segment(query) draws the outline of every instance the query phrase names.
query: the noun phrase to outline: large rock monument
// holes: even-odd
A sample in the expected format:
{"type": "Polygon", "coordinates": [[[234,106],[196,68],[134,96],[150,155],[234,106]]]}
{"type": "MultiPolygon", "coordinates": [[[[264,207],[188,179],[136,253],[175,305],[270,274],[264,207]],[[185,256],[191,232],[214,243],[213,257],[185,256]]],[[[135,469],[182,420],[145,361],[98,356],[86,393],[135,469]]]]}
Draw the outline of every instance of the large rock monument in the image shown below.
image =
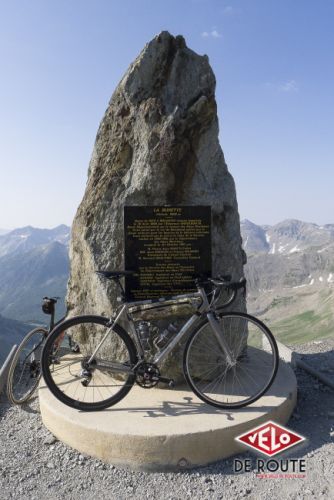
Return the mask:
{"type": "Polygon", "coordinates": [[[124,268],[123,208],[128,205],[210,205],[212,209],[212,263],[213,275],[230,272],[234,280],[243,276],[244,254],[242,250],[237,202],[234,181],[228,170],[218,139],[218,122],[215,95],[215,78],[206,55],[200,56],[187,47],[183,37],[162,32],[149,42],[129,68],[113,94],[98,131],[89,169],[86,190],[73,222],[70,251],[71,269],[67,299],[68,312],[70,316],[83,313],[109,314],[115,306],[116,290],[113,284],[102,280],[94,272],[98,269],[115,270],[124,268]]]}

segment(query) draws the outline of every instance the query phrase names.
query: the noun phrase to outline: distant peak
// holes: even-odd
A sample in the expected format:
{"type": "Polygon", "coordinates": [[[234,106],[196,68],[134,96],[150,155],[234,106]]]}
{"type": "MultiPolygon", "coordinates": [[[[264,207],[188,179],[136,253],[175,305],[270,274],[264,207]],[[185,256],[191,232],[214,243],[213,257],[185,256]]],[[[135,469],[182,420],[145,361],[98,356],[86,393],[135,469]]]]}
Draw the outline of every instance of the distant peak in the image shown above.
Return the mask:
{"type": "Polygon", "coordinates": [[[277,225],[280,224],[304,224],[304,222],[300,220],[291,218],[292,219],[285,219],[277,224],[277,225]]]}
{"type": "Polygon", "coordinates": [[[52,228],[44,228],[34,227],[30,225],[22,227],[17,228],[5,234],[25,234],[33,232],[48,231],[52,232],[53,231],[70,231],[71,227],[64,224],[59,225],[52,228]]]}
{"type": "Polygon", "coordinates": [[[29,225],[30,226],[26,226],[18,228],[17,228],[13,230],[10,233],[6,233],[9,235],[16,234],[26,234],[31,232],[37,229],[29,225]]]}
{"type": "Polygon", "coordinates": [[[246,218],[241,220],[241,224],[246,225],[250,225],[254,226],[257,225],[248,219],[246,218]]]}
{"type": "Polygon", "coordinates": [[[286,219],[278,223],[273,226],[275,228],[291,227],[298,228],[309,227],[311,226],[316,228],[321,227],[317,224],[312,222],[302,221],[298,219],[286,219]]]}
{"type": "Polygon", "coordinates": [[[51,229],[50,230],[50,231],[59,232],[69,232],[71,231],[71,227],[64,224],[61,224],[51,229]]]}
{"type": "Polygon", "coordinates": [[[246,218],[244,219],[242,219],[240,223],[241,223],[241,225],[248,227],[258,228],[262,228],[262,229],[266,230],[272,227],[271,225],[267,225],[257,224],[253,222],[246,218]]]}

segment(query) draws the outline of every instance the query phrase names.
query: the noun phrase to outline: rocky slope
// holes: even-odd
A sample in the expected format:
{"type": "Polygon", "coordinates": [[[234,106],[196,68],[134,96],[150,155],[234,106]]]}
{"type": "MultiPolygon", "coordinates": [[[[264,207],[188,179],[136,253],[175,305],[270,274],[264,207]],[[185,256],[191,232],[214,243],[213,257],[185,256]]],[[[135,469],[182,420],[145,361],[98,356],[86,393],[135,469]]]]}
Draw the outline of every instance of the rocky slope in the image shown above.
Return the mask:
{"type": "Polygon", "coordinates": [[[24,336],[31,328],[30,326],[22,322],[6,318],[0,315],[0,368],[3,363],[11,349],[14,344],[19,344],[24,336]]]}
{"type": "Polygon", "coordinates": [[[28,227],[17,229],[0,238],[0,312],[3,316],[24,321],[35,322],[45,321],[45,316],[42,312],[40,306],[42,297],[46,295],[53,296],[60,296],[62,300],[59,308],[59,314],[64,314],[65,308],[64,300],[69,269],[68,252],[68,246],[70,228],[64,225],[51,230],[28,227]]]}
{"type": "MultiPolygon", "coordinates": [[[[57,440],[47,432],[41,421],[37,400],[22,408],[10,407],[3,396],[0,402],[0,482],[1,496],[4,500],[24,497],[28,500],[47,498],[54,500],[109,499],[128,499],[183,500],[187,498],[206,500],[233,499],[267,500],[280,499],[298,500],[333,499],[334,481],[333,469],[334,459],[334,391],[319,383],[305,372],[297,370],[298,388],[298,407],[286,426],[308,438],[305,446],[291,450],[289,455],[278,455],[277,459],[302,458],[306,463],[306,478],[257,478],[253,471],[235,474],[233,470],[233,459],[250,459],[255,465],[256,455],[247,453],[190,471],[181,471],[177,473],[143,473],[120,468],[80,454],[57,440]]],[[[334,341],[310,343],[297,348],[307,358],[311,358],[316,366],[323,366],[324,360],[334,368],[334,341]]]]}
{"type": "Polygon", "coordinates": [[[262,253],[287,255],[305,251],[311,249],[323,250],[334,245],[334,224],[327,224],[323,226],[293,219],[288,219],[272,226],[259,226],[246,219],[241,221],[241,228],[244,250],[250,255],[262,253]]]}
{"type": "Polygon", "coordinates": [[[273,226],[258,226],[246,220],[241,223],[243,245],[248,257],[247,265],[245,271],[248,282],[248,309],[269,323],[274,333],[284,342],[300,342],[334,335],[334,224],[322,226],[290,219],[273,226]]]}
{"type": "Polygon", "coordinates": [[[35,228],[31,226],[21,227],[0,236],[0,257],[10,254],[17,254],[34,249],[39,246],[46,245],[52,242],[58,242],[66,246],[68,245],[70,237],[70,228],[65,225],[60,225],[52,229],[45,229],[35,228]]]}

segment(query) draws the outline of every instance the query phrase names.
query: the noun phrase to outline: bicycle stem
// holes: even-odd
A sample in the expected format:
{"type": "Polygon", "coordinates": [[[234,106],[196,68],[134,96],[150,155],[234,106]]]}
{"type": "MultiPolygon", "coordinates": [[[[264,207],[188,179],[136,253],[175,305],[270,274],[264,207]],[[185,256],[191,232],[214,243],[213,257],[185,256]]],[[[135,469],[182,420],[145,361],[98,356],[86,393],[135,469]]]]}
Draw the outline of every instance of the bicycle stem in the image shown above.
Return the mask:
{"type": "Polygon", "coordinates": [[[124,304],[120,311],[112,322],[106,333],[99,344],[98,345],[91,356],[88,361],[88,364],[92,362],[94,358],[98,351],[101,347],[105,341],[110,332],[113,328],[113,327],[118,321],[120,317],[124,311],[126,307],[124,304]]]}

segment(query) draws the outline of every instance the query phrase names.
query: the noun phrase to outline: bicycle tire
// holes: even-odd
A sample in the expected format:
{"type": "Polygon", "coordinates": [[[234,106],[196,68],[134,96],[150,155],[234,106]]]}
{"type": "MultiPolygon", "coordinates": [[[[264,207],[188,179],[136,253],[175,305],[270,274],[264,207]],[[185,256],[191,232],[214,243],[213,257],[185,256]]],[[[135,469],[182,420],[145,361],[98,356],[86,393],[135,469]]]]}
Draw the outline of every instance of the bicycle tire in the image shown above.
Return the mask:
{"type": "Polygon", "coordinates": [[[21,405],[30,399],[37,387],[41,377],[40,358],[42,345],[48,334],[48,330],[42,327],[38,327],[30,331],[23,339],[19,345],[15,353],[9,369],[7,380],[7,394],[8,398],[12,404],[21,405]],[[24,363],[21,369],[21,375],[18,374],[20,361],[24,363]],[[20,392],[20,383],[22,380],[22,386],[20,392]],[[24,391],[24,384],[27,386],[24,391]],[[28,388],[29,381],[30,383],[28,388]]]}
{"type": "MultiPolygon", "coordinates": [[[[98,343],[109,328],[107,324],[111,319],[101,316],[90,315],[73,317],[56,326],[49,336],[45,344],[42,355],[42,370],[45,383],[54,396],[63,403],[73,408],[85,411],[99,411],[115,404],[125,397],[134,384],[135,376],[132,372],[128,374],[123,382],[113,379],[108,368],[100,369],[96,367],[92,372],[92,378],[85,387],[85,379],[83,373],[84,364],[93,352],[92,340],[98,343]],[[65,334],[74,339],[80,350],[70,354],[66,345],[65,334]],[[103,397],[103,391],[106,392],[106,387],[117,387],[116,382],[122,387],[116,393],[108,397],[103,397]],[[77,339],[78,331],[84,340],[77,339]],[[99,400],[94,401],[96,391],[96,396],[100,396],[99,400]],[[56,356],[56,364],[50,361],[56,356]],[[87,399],[93,399],[93,401],[85,401],[88,388],[87,399]],[[58,344],[61,338],[62,345],[58,344]]],[[[114,346],[119,346],[119,356],[124,358],[116,362],[134,366],[137,362],[137,351],[131,338],[123,328],[116,324],[112,329],[114,346]]],[[[110,359],[101,359],[100,362],[111,363],[110,359]]]]}
{"type": "Polygon", "coordinates": [[[225,334],[225,339],[234,354],[235,366],[230,365],[207,319],[195,329],[189,337],[184,350],[183,361],[183,369],[186,380],[193,392],[203,401],[215,407],[229,410],[241,408],[249,405],[258,400],[271,386],[277,373],[279,362],[279,357],[277,345],[273,335],[267,326],[256,318],[246,313],[230,312],[217,312],[216,316],[225,334]],[[243,333],[237,326],[238,321],[247,325],[243,333]],[[234,334],[239,331],[239,338],[234,334]]]}

